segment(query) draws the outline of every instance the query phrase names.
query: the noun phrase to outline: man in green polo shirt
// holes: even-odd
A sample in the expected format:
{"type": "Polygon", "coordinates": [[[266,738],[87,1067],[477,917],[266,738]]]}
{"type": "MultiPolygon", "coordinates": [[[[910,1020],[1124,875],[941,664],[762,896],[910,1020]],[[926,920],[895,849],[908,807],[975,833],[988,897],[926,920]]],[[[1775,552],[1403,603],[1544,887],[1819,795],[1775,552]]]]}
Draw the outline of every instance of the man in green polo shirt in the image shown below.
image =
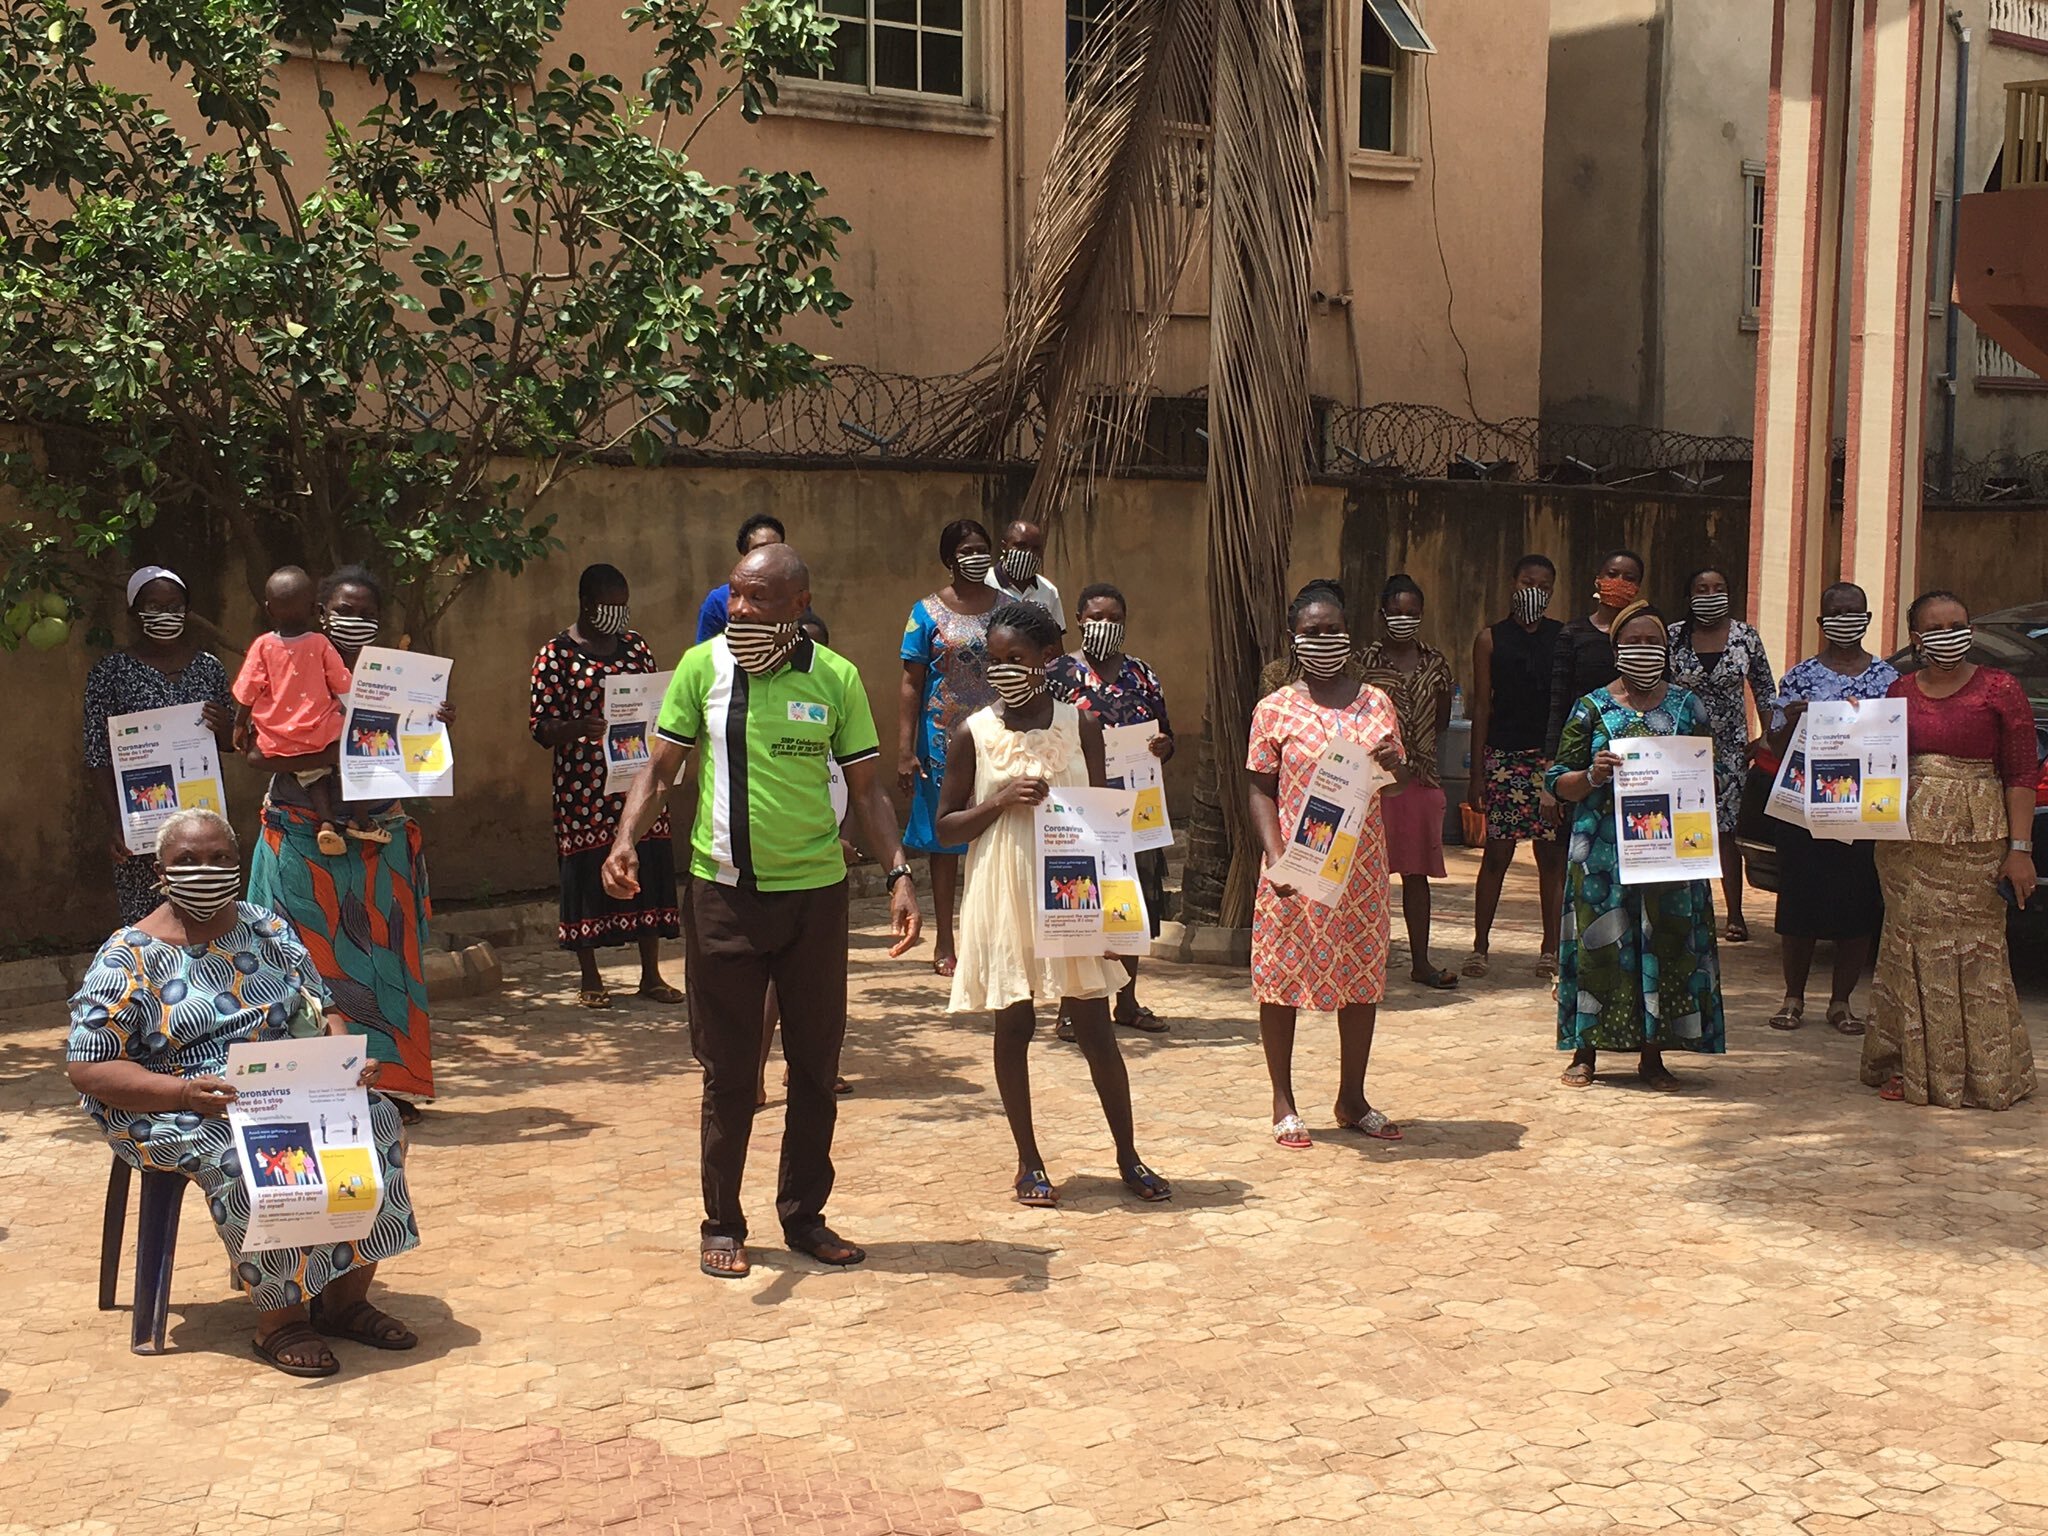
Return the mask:
{"type": "Polygon", "coordinates": [[[727,630],[684,654],[658,716],[648,770],[633,782],[603,874],[606,889],[621,899],[638,890],[636,843],[656,819],[689,753],[698,761],[685,920],[692,1043],[704,1070],[701,1164],[705,1208],[699,1267],[727,1279],[748,1273],[740,1189],[756,1102],[765,997],[772,982],[778,996],[789,1086],[777,1208],[788,1245],[831,1266],[857,1265],[866,1255],[826,1226],[823,1211],[835,1178],[830,1154],[838,1107],[833,1091],[846,1025],[848,926],[846,872],[831,795],[829,763],[840,765],[866,849],[890,851],[889,890],[897,956],[918,942],[922,923],[894,812],[876,770],[880,746],[861,678],[851,662],[799,633],[810,599],[808,569],[790,546],[774,543],[747,554],[731,574],[727,630]]]}

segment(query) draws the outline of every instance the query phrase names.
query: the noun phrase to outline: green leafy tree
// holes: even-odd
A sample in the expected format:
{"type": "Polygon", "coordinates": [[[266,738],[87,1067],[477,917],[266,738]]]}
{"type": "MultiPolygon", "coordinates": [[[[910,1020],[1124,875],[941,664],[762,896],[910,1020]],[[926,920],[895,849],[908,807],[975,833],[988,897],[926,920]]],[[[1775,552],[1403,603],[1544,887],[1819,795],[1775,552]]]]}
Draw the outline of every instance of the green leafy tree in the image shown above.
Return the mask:
{"type": "Polygon", "coordinates": [[[318,566],[364,557],[396,579],[413,633],[424,639],[457,593],[481,571],[515,572],[557,547],[547,495],[593,455],[629,451],[640,464],[704,430],[727,401],[764,399],[819,378],[819,358],[779,335],[793,316],[836,316],[848,306],[828,265],[846,223],[821,211],[825,192],[807,172],[748,169],[721,186],[691,168],[692,140],[729,103],[751,122],[775,99],[774,74],[811,69],[829,53],[832,25],[809,0],[745,0],[714,23],[707,0],[644,0],[623,13],[651,61],[633,89],[558,46],[565,0],[387,0],[365,15],[332,0],[118,0],[107,14],[127,49],[147,53],[196,107],[203,135],[182,133],[160,102],[107,84],[98,62],[114,44],[65,0],[0,0],[0,412],[19,428],[0,449],[19,512],[0,521],[0,638],[11,645],[60,598],[108,587],[140,531],[180,519],[180,542],[239,546],[258,585],[270,554],[318,566]],[[288,143],[278,106],[310,81],[325,128],[322,141],[288,143]],[[344,118],[335,103],[367,87],[374,105],[344,118]]]}

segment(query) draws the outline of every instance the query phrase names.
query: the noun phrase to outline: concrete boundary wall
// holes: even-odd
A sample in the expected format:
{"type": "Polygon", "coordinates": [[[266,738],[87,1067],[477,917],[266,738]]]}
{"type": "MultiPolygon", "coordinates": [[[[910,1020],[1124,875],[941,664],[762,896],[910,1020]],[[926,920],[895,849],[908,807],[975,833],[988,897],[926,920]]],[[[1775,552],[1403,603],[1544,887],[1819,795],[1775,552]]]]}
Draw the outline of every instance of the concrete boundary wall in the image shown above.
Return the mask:
{"type": "MultiPolygon", "coordinates": [[[[526,734],[531,656],[573,616],[576,573],[594,560],[617,564],[631,579],[633,622],[665,660],[691,642],[699,599],[730,570],[733,528],[752,511],[774,511],[813,566],[815,602],[832,627],[834,644],[862,668],[892,774],[898,719],[898,643],[910,605],[945,579],[935,553],[939,529],[958,516],[996,522],[1017,494],[1012,472],[696,466],[651,469],[595,468],[566,483],[554,502],[566,548],[519,579],[488,578],[463,594],[436,640],[454,659],[458,795],[415,805],[428,837],[435,895],[477,901],[552,886],[555,862],[548,812],[549,758],[526,734]]],[[[1449,653],[1461,682],[1469,682],[1469,643],[1478,626],[1500,615],[1513,560],[1530,550],[1548,554],[1564,573],[1555,613],[1565,618],[1590,606],[1590,564],[1603,548],[1628,543],[1649,559],[1652,597],[1671,604],[1686,571],[1712,560],[1729,563],[1739,584],[1747,540],[1747,505],[1718,498],[1636,496],[1608,489],[1429,481],[1314,486],[1306,494],[1295,537],[1293,581],[1339,574],[1354,598],[1354,628],[1368,630],[1379,584],[1396,569],[1415,575],[1430,596],[1424,637],[1449,653]]],[[[0,800],[0,956],[34,942],[93,943],[112,927],[107,827],[81,768],[80,703],[85,672],[100,652],[78,639],[56,653],[0,653],[0,751],[11,768],[0,800]]],[[[1048,572],[1071,600],[1089,580],[1117,582],[1131,600],[1130,646],[1160,671],[1187,749],[1173,765],[1170,790],[1185,805],[1207,674],[1204,485],[1189,478],[1133,478],[1103,484],[1056,532],[1048,572]]],[[[1926,581],[1955,588],[1986,609],[2048,594],[2048,547],[2041,508],[1990,508],[1929,512],[1926,581]]],[[[196,606],[233,634],[250,634],[256,621],[237,553],[153,543],[141,556],[180,568],[194,584],[196,606]]],[[[234,821],[249,834],[262,788],[255,775],[231,764],[227,789],[234,821]]],[[[124,635],[125,617],[102,612],[95,619],[124,635]]]]}

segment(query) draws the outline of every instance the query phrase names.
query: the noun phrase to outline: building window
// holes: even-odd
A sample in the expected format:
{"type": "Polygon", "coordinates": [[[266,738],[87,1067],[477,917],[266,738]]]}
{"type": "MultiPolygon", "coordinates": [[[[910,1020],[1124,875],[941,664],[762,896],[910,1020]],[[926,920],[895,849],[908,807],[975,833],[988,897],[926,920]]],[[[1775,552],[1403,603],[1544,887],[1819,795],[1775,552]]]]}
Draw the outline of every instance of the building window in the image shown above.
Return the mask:
{"type": "Polygon", "coordinates": [[[1406,0],[1364,0],[1360,39],[1359,149],[1383,153],[1406,151],[1406,80],[1408,55],[1435,53],[1434,46],[1406,0]]]}
{"type": "Polygon", "coordinates": [[[1745,328],[1756,329],[1760,323],[1764,268],[1764,235],[1767,207],[1765,166],[1759,162],[1745,161],[1743,165],[1744,233],[1741,323],[1745,328]]]}
{"type": "Polygon", "coordinates": [[[1065,0],[1066,28],[1066,90],[1069,100],[1075,95],[1080,77],[1080,63],[1084,50],[1114,0],[1065,0]]]}
{"type": "Polygon", "coordinates": [[[820,11],[837,19],[833,59],[818,72],[820,80],[876,93],[907,93],[961,100],[966,96],[966,0],[821,0],[820,11]]]}

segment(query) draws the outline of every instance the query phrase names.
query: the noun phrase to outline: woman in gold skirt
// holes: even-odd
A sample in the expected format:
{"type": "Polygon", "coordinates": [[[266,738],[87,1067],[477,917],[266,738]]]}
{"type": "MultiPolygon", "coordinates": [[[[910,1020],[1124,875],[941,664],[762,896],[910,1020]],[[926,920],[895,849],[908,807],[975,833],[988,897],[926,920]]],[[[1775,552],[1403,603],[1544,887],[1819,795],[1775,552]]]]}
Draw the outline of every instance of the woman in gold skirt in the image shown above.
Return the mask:
{"type": "Polygon", "coordinates": [[[1953,594],[1936,590],[1915,600],[1908,624],[1921,668],[1892,685],[1890,695],[1908,700],[1909,783],[1907,813],[1910,841],[1878,843],[1876,861],[1886,909],[1875,987],[1876,1011],[1864,1044],[1860,1078],[1888,1099],[1947,1107],[2008,1108],[2034,1092],[2033,1057],[2009,967],[2005,893],[2024,906],[2037,884],[2030,837],[2039,764],[2031,707],[2012,675],[1970,660],[1972,634],[1967,607],[1953,594]]]}

